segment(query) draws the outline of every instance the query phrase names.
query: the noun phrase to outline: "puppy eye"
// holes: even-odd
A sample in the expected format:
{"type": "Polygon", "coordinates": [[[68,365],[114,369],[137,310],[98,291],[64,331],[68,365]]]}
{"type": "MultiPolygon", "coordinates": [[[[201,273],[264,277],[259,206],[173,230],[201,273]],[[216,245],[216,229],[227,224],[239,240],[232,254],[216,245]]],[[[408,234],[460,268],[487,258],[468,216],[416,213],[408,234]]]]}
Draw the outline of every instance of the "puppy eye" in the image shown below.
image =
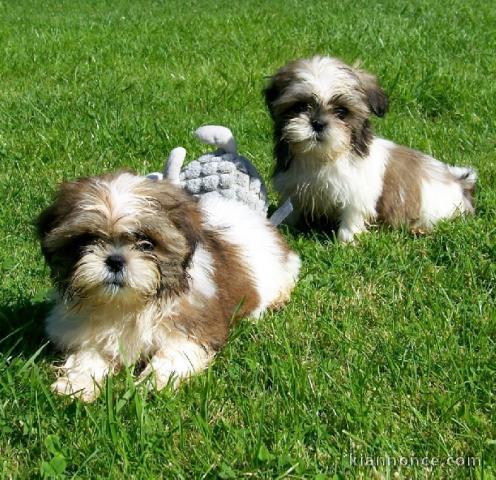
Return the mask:
{"type": "Polygon", "coordinates": [[[137,249],[145,252],[154,250],[154,243],[149,239],[140,239],[136,244],[137,249]]]}
{"type": "Polygon", "coordinates": [[[309,106],[308,103],[304,102],[296,102],[291,108],[291,112],[295,114],[299,114],[304,112],[307,111],[309,106]]]}
{"type": "Polygon", "coordinates": [[[345,119],[349,112],[348,108],[347,108],[343,106],[339,106],[334,108],[333,112],[338,118],[342,120],[345,119]]]}
{"type": "Polygon", "coordinates": [[[82,234],[72,239],[72,240],[69,247],[70,248],[74,250],[81,250],[88,246],[95,244],[98,240],[99,239],[96,235],[88,234],[82,234]]]}

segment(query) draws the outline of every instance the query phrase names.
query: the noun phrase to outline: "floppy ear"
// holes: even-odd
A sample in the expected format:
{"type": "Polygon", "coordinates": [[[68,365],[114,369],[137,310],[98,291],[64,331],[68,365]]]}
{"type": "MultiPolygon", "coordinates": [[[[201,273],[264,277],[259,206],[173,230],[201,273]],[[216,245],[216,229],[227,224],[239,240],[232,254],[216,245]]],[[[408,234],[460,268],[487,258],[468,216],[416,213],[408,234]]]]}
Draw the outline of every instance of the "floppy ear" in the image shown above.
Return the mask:
{"type": "Polygon", "coordinates": [[[38,239],[40,241],[42,253],[45,258],[48,263],[51,257],[51,256],[46,246],[45,240],[47,236],[59,223],[61,215],[60,206],[54,203],[45,209],[37,218],[34,223],[38,239]]]}
{"type": "Polygon", "coordinates": [[[50,233],[54,229],[61,224],[68,215],[70,215],[72,208],[75,203],[75,196],[78,185],[78,181],[66,182],[59,185],[55,197],[50,205],[42,211],[35,221],[37,236],[41,243],[42,252],[47,260],[50,258],[45,243],[46,238],[50,233]]]}
{"type": "Polygon", "coordinates": [[[58,211],[57,205],[52,204],[44,210],[41,213],[36,219],[34,223],[35,224],[37,236],[39,240],[43,240],[46,235],[54,228],[57,223],[57,220],[59,216],[58,211]]]}
{"type": "Polygon", "coordinates": [[[381,86],[380,86],[376,77],[368,72],[358,69],[354,69],[355,73],[358,77],[361,85],[366,95],[369,106],[372,112],[379,117],[383,117],[386,113],[388,109],[388,98],[381,86]]]}
{"type": "Polygon", "coordinates": [[[278,98],[281,92],[280,86],[278,84],[276,76],[270,78],[268,83],[263,92],[265,98],[265,102],[268,109],[272,117],[273,115],[273,110],[272,105],[274,101],[278,98]]]}
{"type": "Polygon", "coordinates": [[[266,104],[272,117],[274,117],[274,113],[273,104],[280,96],[286,87],[290,84],[294,74],[294,70],[298,62],[299,61],[293,61],[278,70],[274,76],[270,77],[266,87],[263,92],[264,94],[266,104]]]}
{"type": "Polygon", "coordinates": [[[197,244],[203,240],[204,232],[202,225],[202,220],[198,206],[198,200],[193,196],[188,193],[182,188],[175,185],[171,182],[167,180],[155,181],[150,180],[147,184],[148,193],[157,201],[166,216],[168,221],[172,222],[175,228],[182,233],[190,251],[190,253],[187,258],[186,264],[196,248],[197,244]]]}
{"type": "Polygon", "coordinates": [[[74,201],[74,192],[76,182],[67,182],[60,185],[59,186],[54,199],[50,205],[41,212],[34,222],[38,239],[41,245],[41,249],[46,261],[50,264],[53,256],[47,245],[47,238],[52,231],[61,224],[68,215],[70,215],[74,201]]]}
{"type": "MultiPolygon", "coordinates": [[[[191,255],[193,254],[197,246],[203,239],[202,219],[197,204],[197,199],[184,192],[184,196],[182,195],[178,199],[178,203],[168,212],[171,220],[179,231],[183,234],[190,249],[191,255]]],[[[189,263],[190,258],[188,257],[185,263],[189,263]]]]}

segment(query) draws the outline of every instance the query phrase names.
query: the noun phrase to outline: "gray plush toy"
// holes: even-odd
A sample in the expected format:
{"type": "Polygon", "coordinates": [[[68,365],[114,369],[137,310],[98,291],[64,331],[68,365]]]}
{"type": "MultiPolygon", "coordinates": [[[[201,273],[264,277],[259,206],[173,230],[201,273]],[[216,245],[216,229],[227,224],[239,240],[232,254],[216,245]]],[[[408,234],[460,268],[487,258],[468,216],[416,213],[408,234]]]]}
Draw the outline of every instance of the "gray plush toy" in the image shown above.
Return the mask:
{"type": "MultiPolygon", "coordinates": [[[[230,129],[221,126],[207,125],[196,130],[195,135],[201,142],[218,147],[215,151],[201,156],[181,169],[187,152],[184,148],[178,147],[172,150],[166,163],[163,174],[155,173],[148,175],[149,178],[160,179],[165,178],[180,185],[193,195],[200,197],[210,195],[218,195],[244,203],[265,217],[267,213],[269,203],[266,188],[263,181],[258,172],[248,159],[238,154],[235,140],[230,129]]],[[[291,202],[287,201],[272,216],[270,220],[275,225],[281,223],[292,210],[291,202]]]]}

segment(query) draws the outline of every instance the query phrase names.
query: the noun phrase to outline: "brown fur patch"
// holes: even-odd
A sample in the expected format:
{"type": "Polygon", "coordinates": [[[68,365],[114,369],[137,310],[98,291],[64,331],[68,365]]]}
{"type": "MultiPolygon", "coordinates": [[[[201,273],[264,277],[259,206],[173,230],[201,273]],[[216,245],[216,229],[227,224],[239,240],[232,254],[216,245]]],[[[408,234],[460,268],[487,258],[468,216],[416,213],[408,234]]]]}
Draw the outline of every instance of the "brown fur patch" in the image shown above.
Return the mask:
{"type": "Polygon", "coordinates": [[[379,117],[383,117],[387,112],[389,104],[387,96],[378,81],[376,76],[364,70],[358,69],[353,69],[353,71],[357,76],[367,99],[367,102],[372,112],[379,117]]]}
{"type": "Polygon", "coordinates": [[[187,299],[182,299],[179,312],[173,321],[179,330],[187,332],[201,344],[217,350],[221,348],[226,341],[232,321],[236,321],[254,311],[260,303],[260,299],[246,266],[241,259],[237,247],[221,239],[219,235],[210,231],[205,233],[204,246],[214,259],[214,272],[213,279],[216,286],[216,293],[211,299],[197,298],[194,305],[187,299]]]}
{"type": "Polygon", "coordinates": [[[57,288],[62,292],[69,287],[71,273],[75,264],[81,257],[82,249],[86,243],[85,234],[88,230],[89,226],[82,225],[81,231],[73,230],[71,234],[54,234],[53,232],[67,221],[74,216],[74,209],[81,203],[82,195],[93,179],[87,177],[60,184],[55,196],[54,202],[40,214],[36,221],[37,234],[41,244],[41,249],[46,261],[50,268],[52,278],[57,288]]]}
{"type": "Polygon", "coordinates": [[[282,112],[278,111],[274,108],[274,103],[281,95],[284,90],[294,79],[297,71],[301,66],[302,60],[298,59],[291,62],[282,67],[270,78],[268,83],[264,90],[264,95],[266,104],[269,111],[274,120],[276,120],[275,116],[280,116],[282,112]]]}
{"type": "Polygon", "coordinates": [[[183,189],[176,186],[166,181],[159,181],[147,180],[140,189],[140,193],[145,196],[153,198],[160,207],[160,212],[167,217],[170,222],[182,233],[189,248],[191,254],[196,245],[202,238],[201,216],[197,204],[198,202],[196,198],[189,194],[183,189]]]}
{"type": "Polygon", "coordinates": [[[187,288],[186,270],[197,245],[203,238],[203,231],[196,198],[168,182],[159,182],[150,180],[144,183],[139,192],[144,196],[154,199],[157,207],[157,214],[144,218],[141,228],[145,235],[155,240],[156,246],[156,255],[161,273],[161,290],[167,295],[177,295],[187,288]]]}
{"type": "Polygon", "coordinates": [[[383,186],[383,190],[376,207],[378,215],[378,219],[382,222],[394,226],[405,225],[410,225],[418,219],[420,214],[421,200],[422,166],[423,159],[421,153],[403,146],[396,146],[390,153],[389,160],[385,172],[383,186]]]}
{"type": "Polygon", "coordinates": [[[79,203],[81,199],[81,193],[87,186],[91,180],[90,178],[82,178],[75,181],[65,182],[60,185],[56,193],[53,203],[40,214],[36,221],[36,225],[38,237],[42,242],[42,249],[45,256],[51,252],[46,244],[46,236],[55,228],[61,224],[72,214],[73,210],[79,203]]]}

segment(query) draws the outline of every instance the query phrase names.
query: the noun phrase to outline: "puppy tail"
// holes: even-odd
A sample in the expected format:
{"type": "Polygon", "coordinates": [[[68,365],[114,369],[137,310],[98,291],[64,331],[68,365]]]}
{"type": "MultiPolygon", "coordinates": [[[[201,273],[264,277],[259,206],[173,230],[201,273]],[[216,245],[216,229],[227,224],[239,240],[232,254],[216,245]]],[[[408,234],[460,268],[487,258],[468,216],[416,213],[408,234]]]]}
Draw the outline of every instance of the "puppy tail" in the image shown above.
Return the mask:
{"type": "Polygon", "coordinates": [[[463,167],[449,166],[449,169],[455,178],[457,182],[459,182],[463,190],[463,194],[465,199],[465,203],[468,210],[472,213],[474,213],[473,198],[475,191],[475,186],[477,179],[477,174],[476,170],[470,167],[463,167]]]}
{"type": "Polygon", "coordinates": [[[237,154],[237,148],[235,139],[230,129],[222,126],[210,125],[206,125],[197,129],[195,133],[196,137],[203,143],[215,146],[223,150],[227,153],[237,154]]]}
{"type": "Polygon", "coordinates": [[[464,190],[469,190],[473,191],[475,189],[475,185],[477,180],[477,174],[476,170],[470,167],[463,167],[449,166],[449,169],[456,179],[462,186],[464,190]]]}

